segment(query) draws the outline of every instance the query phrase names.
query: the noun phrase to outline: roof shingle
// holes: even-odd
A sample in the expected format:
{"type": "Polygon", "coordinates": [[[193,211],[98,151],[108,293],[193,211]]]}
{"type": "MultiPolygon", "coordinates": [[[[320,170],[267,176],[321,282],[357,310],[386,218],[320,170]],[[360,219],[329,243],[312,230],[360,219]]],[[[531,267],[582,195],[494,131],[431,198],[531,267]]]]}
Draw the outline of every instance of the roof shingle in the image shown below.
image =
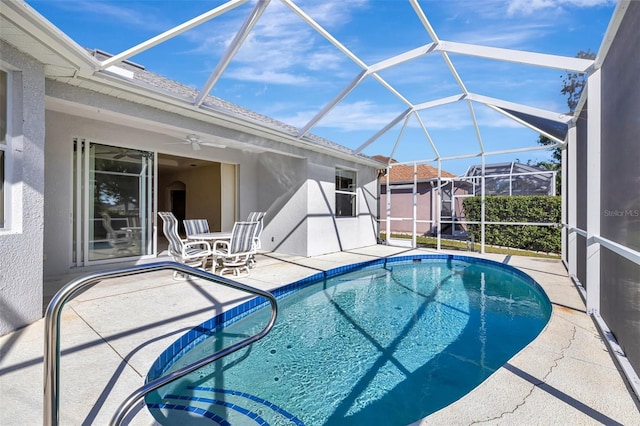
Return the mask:
{"type": "MultiPolygon", "coordinates": [[[[393,164],[398,162],[392,158],[389,162],[389,158],[381,155],[374,155],[373,158],[384,163],[390,163],[392,166],[390,170],[389,180],[392,182],[412,182],[414,179],[414,167],[411,165],[399,165],[393,166],[393,164]]],[[[438,177],[438,169],[432,166],[425,164],[419,164],[417,167],[417,180],[420,181],[435,179],[438,177]]],[[[448,178],[456,177],[457,176],[444,170],[441,170],[441,177],[448,178]]],[[[386,183],[386,177],[381,177],[382,181],[386,183]]]]}

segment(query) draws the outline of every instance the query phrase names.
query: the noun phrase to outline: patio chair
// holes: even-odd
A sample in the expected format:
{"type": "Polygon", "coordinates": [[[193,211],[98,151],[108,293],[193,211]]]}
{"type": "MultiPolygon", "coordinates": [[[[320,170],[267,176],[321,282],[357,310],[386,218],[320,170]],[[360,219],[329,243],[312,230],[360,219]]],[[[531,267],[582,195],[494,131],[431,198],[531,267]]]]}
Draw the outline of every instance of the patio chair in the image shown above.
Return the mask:
{"type": "Polygon", "coordinates": [[[107,240],[110,246],[114,249],[113,254],[116,255],[122,251],[131,251],[131,248],[134,244],[134,239],[131,232],[124,230],[114,230],[111,222],[112,220],[109,214],[105,213],[101,213],[103,228],[107,231],[107,240]]]}
{"type": "MultiPolygon", "coordinates": [[[[267,212],[251,212],[246,220],[249,222],[258,222],[258,226],[254,240],[255,249],[256,253],[261,247],[260,235],[261,235],[263,228],[263,219],[267,212]]],[[[252,268],[255,264],[255,252],[250,258],[250,265],[252,268]]]]}
{"type": "Polygon", "coordinates": [[[256,250],[261,248],[260,238],[263,228],[263,219],[266,214],[265,212],[251,212],[247,218],[247,222],[258,222],[258,226],[256,232],[254,240],[256,250]]]}
{"type": "Polygon", "coordinates": [[[232,271],[235,276],[244,276],[249,275],[250,259],[253,254],[254,256],[256,250],[254,241],[259,222],[235,222],[230,241],[226,241],[220,240],[215,243],[213,252],[216,262],[220,263],[221,269],[219,273],[221,275],[228,271],[232,271]],[[239,275],[243,270],[246,274],[239,275]]]}
{"type": "Polygon", "coordinates": [[[184,219],[183,222],[187,238],[188,239],[195,234],[206,233],[210,233],[208,222],[206,219],[184,219]]]}
{"type": "MultiPolygon", "coordinates": [[[[176,262],[195,267],[205,269],[208,258],[212,255],[211,245],[205,241],[189,241],[181,239],[178,233],[178,221],[172,212],[158,212],[158,214],[163,221],[163,232],[169,243],[169,254],[176,262]]],[[[174,279],[187,279],[175,270],[174,275],[174,279]]]]}

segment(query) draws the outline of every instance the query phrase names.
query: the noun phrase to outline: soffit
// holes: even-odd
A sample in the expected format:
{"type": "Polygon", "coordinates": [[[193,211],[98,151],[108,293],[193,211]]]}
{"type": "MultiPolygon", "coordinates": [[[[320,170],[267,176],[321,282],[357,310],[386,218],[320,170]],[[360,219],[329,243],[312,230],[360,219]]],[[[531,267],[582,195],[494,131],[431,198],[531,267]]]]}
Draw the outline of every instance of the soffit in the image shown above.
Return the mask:
{"type": "Polygon", "coordinates": [[[29,6],[22,2],[3,2],[0,11],[0,34],[3,40],[36,59],[45,66],[45,73],[46,77],[71,76],[90,73],[97,68],[97,62],[63,33],[41,16],[29,6]]]}

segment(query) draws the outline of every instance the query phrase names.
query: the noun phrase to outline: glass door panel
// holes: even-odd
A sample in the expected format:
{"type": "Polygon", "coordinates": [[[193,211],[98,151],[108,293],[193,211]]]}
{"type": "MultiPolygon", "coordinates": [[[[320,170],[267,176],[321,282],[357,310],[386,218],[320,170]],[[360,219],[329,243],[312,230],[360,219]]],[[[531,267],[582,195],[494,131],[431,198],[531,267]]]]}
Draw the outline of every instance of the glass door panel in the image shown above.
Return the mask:
{"type": "Polygon", "coordinates": [[[151,219],[153,175],[153,154],[149,152],[81,142],[83,149],[76,149],[76,155],[83,157],[75,162],[77,168],[83,168],[81,183],[75,185],[76,194],[77,216],[82,217],[82,223],[75,227],[74,261],[80,265],[86,262],[104,261],[118,258],[137,257],[152,254],[152,232],[151,219]]]}

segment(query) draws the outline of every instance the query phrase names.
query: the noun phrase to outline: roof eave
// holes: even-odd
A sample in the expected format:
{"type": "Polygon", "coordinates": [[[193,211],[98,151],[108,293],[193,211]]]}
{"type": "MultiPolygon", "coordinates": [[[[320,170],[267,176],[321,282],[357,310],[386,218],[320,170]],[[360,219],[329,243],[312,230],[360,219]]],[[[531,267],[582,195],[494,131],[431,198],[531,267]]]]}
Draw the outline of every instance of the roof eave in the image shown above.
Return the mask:
{"type": "MultiPolygon", "coordinates": [[[[10,21],[25,34],[25,36],[36,40],[49,50],[54,52],[69,62],[70,66],[74,68],[74,74],[78,74],[87,76],[93,74],[99,67],[99,62],[89,54],[69,37],[50,22],[29,5],[21,0],[3,2],[0,11],[0,16],[10,21]]],[[[37,59],[40,52],[29,51],[29,54],[37,59]]],[[[46,66],[46,61],[42,61],[46,66]]]]}
{"type": "MultiPolygon", "coordinates": [[[[79,79],[125,91],[141,100],[150,98],[160,105],[164,105],[166,111],[175,112],[176,108],[181,109],[187,115],[205,121],[209,121],[213,118],[237,130],[247,131],[251,129],[253,134],[271,139],[298,148],[306,149],[371,167],[380,168],[382,164],[378,160],[354,153],[346,152],[308,140],[307,137],[297,138],[294,132],[290,132],[248,117],[243,117],[228,111],[215,109],[210,106],[196,106],[191,98],[179,95],[135,81],[108,71],[99,71],[89,76],[77,77],[79,79]]],[[[67,82],[68,78],[61,81],[67,82]]]]}

